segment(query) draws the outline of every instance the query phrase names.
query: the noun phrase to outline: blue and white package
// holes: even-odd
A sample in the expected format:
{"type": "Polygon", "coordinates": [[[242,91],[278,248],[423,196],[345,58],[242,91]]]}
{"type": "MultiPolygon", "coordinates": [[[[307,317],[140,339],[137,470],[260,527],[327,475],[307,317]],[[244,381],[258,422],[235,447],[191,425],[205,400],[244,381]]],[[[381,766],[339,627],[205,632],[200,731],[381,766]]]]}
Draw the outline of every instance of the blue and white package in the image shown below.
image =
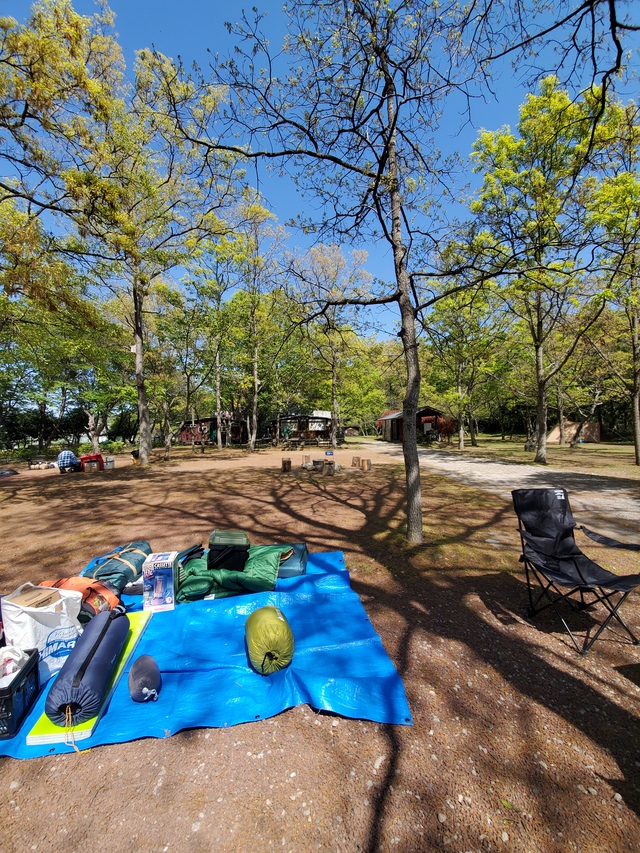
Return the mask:
{"type": "Polygon", "coordinates": [[[145,560],[142,567],[143,581],[143,610],[162,611],[175,609],[175,582],[177,574],[179,551],[155,553],[150,554],[145,560]]]}

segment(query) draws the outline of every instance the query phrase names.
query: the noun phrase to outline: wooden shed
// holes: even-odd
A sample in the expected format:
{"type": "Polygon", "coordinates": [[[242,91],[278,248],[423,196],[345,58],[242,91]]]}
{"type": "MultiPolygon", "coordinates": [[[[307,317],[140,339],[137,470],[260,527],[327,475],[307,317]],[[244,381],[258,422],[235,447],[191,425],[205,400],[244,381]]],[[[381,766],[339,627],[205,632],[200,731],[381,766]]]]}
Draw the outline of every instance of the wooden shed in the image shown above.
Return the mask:
{"type": "MultiPolygon", "coordinates": [[[[283,415],[270,421],[271,434],[275,442],[281,439],[290,440],[295,440],[308,443],[313,443],[319,441],[328,441],[331,436],[332,419],[330,413],[313,412],[312,414],[290,415],[283,415]]],[[[339,441],[343,430],[339,430],[339,441]]]]}
{"type": "MultiPolygon", "coordinates": [[[[440,429],[444,421],[443,413],[429,406],[423,406],[416,411],[416,426],[418,433],[434,440],[438,440],[440,429]]],[[[403,411],[394,411],[381,416],[376,423],[380,431],[381,438],[387,441],[403,441],[403,411]]]]}
{"type": "MultiPolygon", "coordinates": [[[[179,444],[215,444],[217,440],[217,418],[215,417],[201,418],[183,423],[180,429],[178,440],[179,444]]],[[[223,444],[241,444],[248,442],[248,432],[245,420],[235,419],[230,422],[223,417],[222,422],[222,438],[223,444]],[[230,428],[229,436],[226,434],[230,428]]]]}

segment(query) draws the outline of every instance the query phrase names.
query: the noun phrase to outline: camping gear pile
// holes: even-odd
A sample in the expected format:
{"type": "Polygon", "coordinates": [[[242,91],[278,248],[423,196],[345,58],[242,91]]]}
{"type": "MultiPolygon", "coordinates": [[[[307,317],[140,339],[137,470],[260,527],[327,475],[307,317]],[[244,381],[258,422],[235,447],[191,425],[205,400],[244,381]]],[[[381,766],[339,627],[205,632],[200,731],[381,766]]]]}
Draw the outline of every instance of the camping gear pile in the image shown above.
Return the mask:
{"type": "MultiPolygon", "coordinates": [[[[143,594],[142,609],[154,611],[173,609],[175,604],[274,590],[280,570],[285,578],[305,573],[308,554],[306,545],[251,546],[243,531],[213,531],[207,550],[199,543],[181,552],[154,554],[148,541],[134,541],[94,558],[78,576],[42,580],[38,585],[24,584],[2,600],[2,618],[6,641],[6,663],[0,683],[0,737],[12,737],[35,700],[40,686],[56,676],[48,691],[44,711],[49,720],[70,733],[79,724],[97,717],[124,664],[122,657],[131,631],[127,610],[141,610],[139,602],[130,603],[130,596],[143,594]],[[19,691],[28,668],[31,675],[34,650],[38,653],[37,686],[31,689],[27,707],[19,691]],[[12,723],[2,728],[3,713],[12,723]]],[[[246,618],[246,645],[249,665],[260,675],[269,675],[285,667],[292,661],[294,646],[293,634],[284,614],[276,607],[262,607],[246,618]]],[[[163,681],[157,662],[149,655],[142,655],[133,663],[127,680],[131,699],[137,703],[158,699],[163,681]]]]}
{"type": "MultiPolygon", "coordinates": [[[[67,707],[73,716],[75,696],[65,701],[65,726],[51,722],[44,709],[57,681],[51,677],[40,691],[38,681],[38,649],[32,650],[28,669],[6,690],[12,694],[5,702],[0,688],[0,735],[0,755],[23,759],[69,753],[72,749],[90,750],[100,745],[122,743],[147,737],[164,739],[186,729],[227,727],[267,719],[299,704],[351,719],[366,720],[385,725],[412,725],[404,684],[352,585],[342,551],[310,552],[304,574],[277,578],[275,590],[176,603],[172,610],[145,609],[142,589],[132,596],[124,589],[121,598],[130,627],[96,717],[67,726],[67,707]],[[255,635],[248,617],[262,610],[276,618],[281,634],[256,638],[264,644],[252,661],[255,635]],[[275,609],[287,620],[296,651],[288,664],[287,632],[275,609]],[[27,708],[25,717],[11,715],[10,708],[27,708]]],[[[77,668],[70,682],[91,680],[91,661],[82,675],[77,668]]]]}

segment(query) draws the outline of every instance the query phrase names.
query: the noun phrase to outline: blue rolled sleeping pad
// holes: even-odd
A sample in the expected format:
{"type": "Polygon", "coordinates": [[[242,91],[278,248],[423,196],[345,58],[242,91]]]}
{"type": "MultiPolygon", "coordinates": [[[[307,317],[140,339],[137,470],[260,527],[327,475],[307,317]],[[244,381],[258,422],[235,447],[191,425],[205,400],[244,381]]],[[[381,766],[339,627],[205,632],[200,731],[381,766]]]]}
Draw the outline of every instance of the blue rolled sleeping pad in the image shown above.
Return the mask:
{"type": "Polygon", "coordinates": [[[61,726],[78,724],[98,715],[111,677],[129,631],[129,620],[122,605],[112,610],[100,612],[89,621],[51,687],[45,703],[45,714],[55,724],[61,726]]]}

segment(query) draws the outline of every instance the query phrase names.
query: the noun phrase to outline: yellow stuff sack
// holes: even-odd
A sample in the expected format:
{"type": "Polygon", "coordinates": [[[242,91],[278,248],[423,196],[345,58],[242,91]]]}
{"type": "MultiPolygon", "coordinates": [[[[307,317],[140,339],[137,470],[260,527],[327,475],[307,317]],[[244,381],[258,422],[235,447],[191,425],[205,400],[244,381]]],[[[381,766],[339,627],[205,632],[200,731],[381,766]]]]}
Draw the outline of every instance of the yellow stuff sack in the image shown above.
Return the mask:
{"type": "Polygon", "coordinates": [[[272,606],[265,606],[253,612],[247,619],[245,623],[245,635],[248,654],[252,666],[260,675],[268,675],[288,666],[294,655],[294,637],[287,619],[279,608],[272,606]]]}

